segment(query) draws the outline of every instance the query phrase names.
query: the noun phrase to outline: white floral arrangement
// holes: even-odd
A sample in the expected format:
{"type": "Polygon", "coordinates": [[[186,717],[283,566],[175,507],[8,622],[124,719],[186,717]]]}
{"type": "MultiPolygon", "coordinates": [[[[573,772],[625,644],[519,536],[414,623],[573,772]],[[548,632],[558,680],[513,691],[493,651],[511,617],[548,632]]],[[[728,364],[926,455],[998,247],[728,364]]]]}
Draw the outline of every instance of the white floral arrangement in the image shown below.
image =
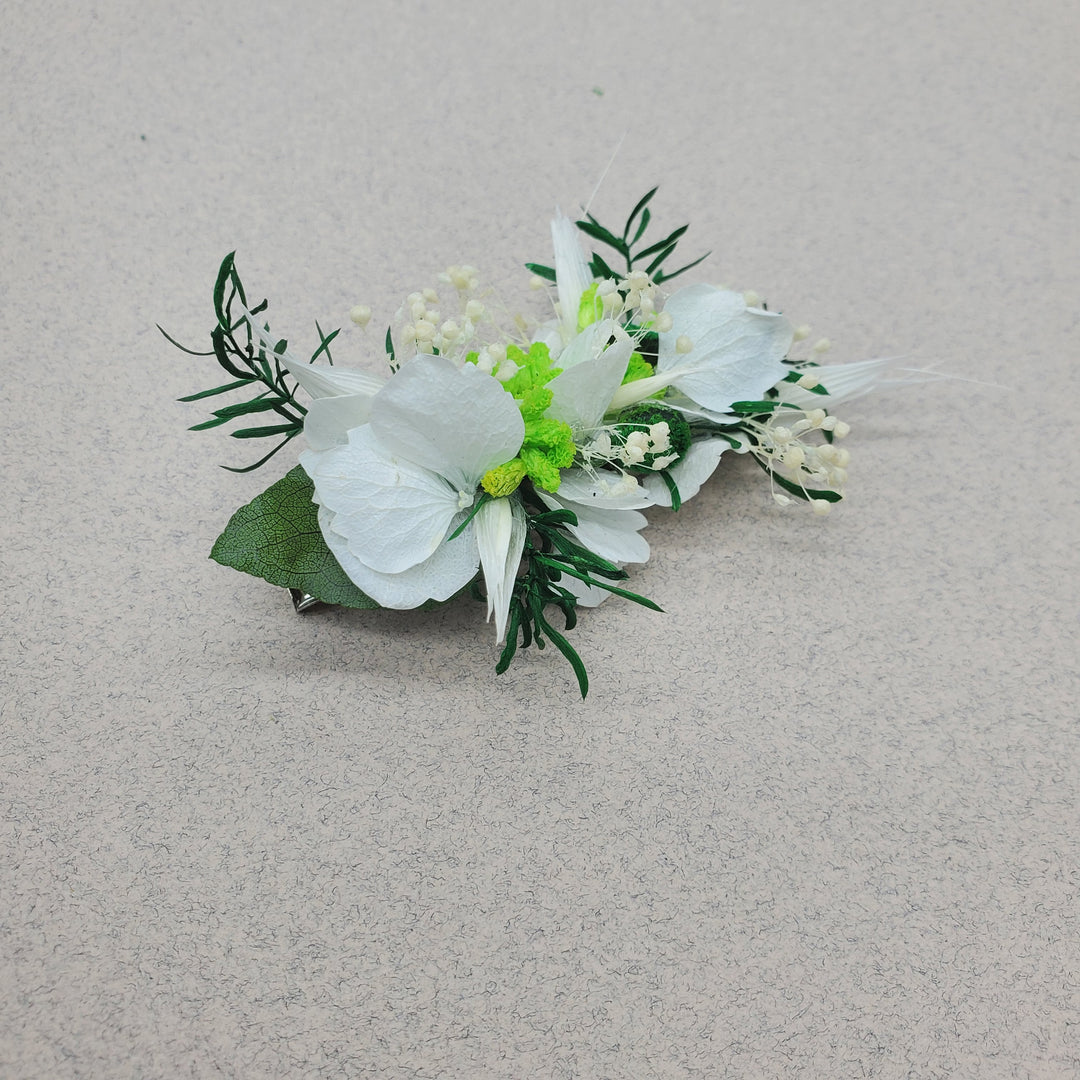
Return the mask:
{"type": "MultiPolygon", "coordinates": [[[[528,264],[532,288],[554,288],[552,317],[542,322],[504,315],[471,266],[453,266],[439,276],[440,287],[411,293],[386,333],[387,377],[334,367],[330,347],[338,333],[322,334],[312,357],[303,361],[272,335],[263,317],[267,301],[250,307],[231,253],[222,263],[214,291],[215,322],[209,352],[231,380],[182,401],[257,388],[258,396],[220,408],[197,431],[258,413],[274,413],[275,423],[233,430],[234,439],[278,439],[271,452],[237,472],[258,468],[301,432],[307,444],[297,467],[234,515],[210,554],[215,560],[292,590],[299,611],[320,602],[362,608],[412,609],[445,602],[465,592],[484,602],[502,650],[495,671],[505,672],[519,648],[551,642],[572,664],[583,698],[589,686],[585,666],[566,636],[579,612],[615,594],[659,611],[657,604],[625,588],[627,566],[648,561],[645,508],[680,506],[699,492],[726,452],[745,455],[762,467],[777,505],[801,501],[821,515],[842,497],[850,453],[839,444],[850,428],[830,410],[878,381],[887,360],[821,367],[827,340],[799,350],[809,335],[753,295],[698,283],[670,291],[665,286],[706,256],[669,273],[665,268],[687,226],[655,242],[646,242],[655,187],[636,204],[618,235],[587,214],[576,222],[560,214],[551,223],[555,265],[528,264]],[[608,250],[585,255],[581,234],[608,250]]],[[[350,313],[353,323],[366,328],[372,311],[360,305],[350,313]]]]}

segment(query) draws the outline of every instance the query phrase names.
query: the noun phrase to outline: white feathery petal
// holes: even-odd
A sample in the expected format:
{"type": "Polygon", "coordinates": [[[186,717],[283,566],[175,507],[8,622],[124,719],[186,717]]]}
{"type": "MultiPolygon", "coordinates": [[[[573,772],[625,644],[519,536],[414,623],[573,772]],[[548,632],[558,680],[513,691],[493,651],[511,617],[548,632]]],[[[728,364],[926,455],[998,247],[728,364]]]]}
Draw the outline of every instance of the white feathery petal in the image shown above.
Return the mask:
{"type": "Polygon", "coordinates": [[[286,354],[278,357],[283,365],[313,399],[349,395],[365,395],[372,398],[382,387],[387,380],[364,372],[306,363],[286,354]]]}
{"type": "Polygon", "coordinates": [[[780,399],[804,409],[819,408],[831,409],[835,405],[854,399],[878,387],[910,384],[938,378],[937,373],[912,371],[894,377],[889,372],[895,369],[901,358],[875,358],[849,363],[808,368],[802,373],[812,375],[828,391],[827,395],[816,394],[792,383],[780,383],[777,387],[780,399]]]}
{"type": "Polygon", "coordinates": [[[378,441],[369,424],[351,431],[348,444],[320,452],[307,451],[299,457],[302,465],[314,482],[318,504],[333,514],[332,530],[344,539],[350,551],[367,566],[380,573],[397,574],[429,558],[443,544],[452,520],[461,508],[458,496],[444,481],[430,471],[395,457],[378,441]]]}
{"type": "Polygon", "coordinates": [[[592,276],[578,239],[577,226],[559,210],[551,225],[557,288],[563,329],[568,338],[576,333],[579,307],[582,295],[592,282],[592,276]]]}
{"type": "MultiPolygon", "coordinates": [[[[381,573],[370,568],[353,554],[344,538],[333,529],[334,515],[324,507],[319,508],[319,524],[328,546],[346,574],[363,592],[385,608],[402,610],[415,608],[429,600],[443,601],[448,599],[467,585],[475,576],[478,565],[477,547],[471,522],[455,540],[442,542],[428,559],[397,574],[381,573]]],[[[451,522],[451,531],[465,519],[467,512],[461,512],[451,522]]]]}
{"type": "MultiPolygon", "coordinates": [[[[732,448],[726,439],[714,438],[693,442],[682,460],[667,470],[679,491],[680,499],[684,503],[696,495],[715,470],[723,453],[732,448]]],[[[670,507],[672,503],[671,494],[662,477],[655,474],[644,478],[643,482],[651,497],[653,504],[670,507]]]]}
{"type": "Polygon", "coordinates": [[[524,423],[516,401],[497,380],[468,362],[460,369],[446,357],[420,354],[403,365],[379,392],[373,403],[371,427],[383,445],[399,457],[437,473],[461,492],[473,492],[485,472],[515,457],[524,439],[524,423]]]}
{"type": "Polygon", "coordinates": [[[339,369],[326,365],[315,365],[299,359],[287,349],[280,353],[276,352],[277,341],[263,322],[246,308],[241,308],[243,314],[252,331],[268,354],[273,354],[286,370],[292,374],[313,399],[329,396],[348,394],[361,394],[374,395],[386,381],[382,378],[355,370],[339,369]]]}
{"type": "Polygon", "coordinates": [[[495,616],[497,643],[501,643],[505,636],[509,606],[523,550],[526,533],[524,510],[517,499],[497,498],[485,502],[477,512],[474,521],[476,541],[487,593],[487,614],[489,621],[493,612],[495,616]]]}

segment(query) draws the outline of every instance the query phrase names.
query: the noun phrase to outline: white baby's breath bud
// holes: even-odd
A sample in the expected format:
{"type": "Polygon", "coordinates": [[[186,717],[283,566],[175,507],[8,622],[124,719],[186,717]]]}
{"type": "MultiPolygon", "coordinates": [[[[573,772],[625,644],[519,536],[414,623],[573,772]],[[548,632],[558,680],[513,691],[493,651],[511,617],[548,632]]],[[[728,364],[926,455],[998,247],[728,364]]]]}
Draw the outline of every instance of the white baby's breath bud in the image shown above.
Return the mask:
{"type": "Polygon", "coordinates": [[[505,383],[512,379],[520,369],[518,365],[513,360],[507,359],[503,359],[499,363],[494,376],[501,382],[505,383]]]}
{"type": "Polygon", "coordinates": [[[773,491],[773,499],[779,506],[784,507],[788,506],[792,501],[790,497],[779,492],[773,491]]]}
{"type": "Polygon", "coordinates": [[[662,312],[656,317],[655,324],[655,328],[658,333],[665,333],[671,331],[673,324],[673,320],[670,314],[666,312],[662,312]]]}
{"type": "Polygon", "coordinates": [[[809,390],[818,386],[820,381],[812,372],[807,372],[798,379],[796,385],[805,389],[809,390]]]}
{"type": "Polygon", "coordinates": [[[446,341],[451,342],[460,337],[461,331],[457,324],[452,320],[448,320],[441,326],[441,332],[442,336],[446,341]]]}
{"type": "Polygon", "coordinates": [[[828,418],[825,410],[820,408],[816,408],[807,411],[806,416],[813,427],[817,428],[821,427],[828,418]]]}
{"type": "Polygon", "coordinates": [[[834,427],[834,436],[841,439],[847,436],[850,432],[850,425],[846,422],[841,420],[837,420],[834,427]]]}
{"type": "Polygon", "coordinates": [[[630,273],[627,278],[627,283],[630,289],[640,291],[646,288],[650,285],[648,274],[640,270],[635,270],[630,273]]]}
{"type": "Polygon", "coordinates": [[[415,336],[418,341],[425,342],[431,342],[435,335],[435,325],[426,319],[421,318],[415,323],[414,330],[415,336]]]}
{"type": "Polygon", "coordinates": [[[424,319],[427,311],[426,306],[422,299],[418,299],[410,303],[410,314],[414,320],[424,319]]]}
{"type": "Polygon", "coordinates": [[[762,298],[755,290],[748,290],[743,293],[744,301],[747,307],[756,308],[761,306],[762,298]]]}
{"type": "Polygon", "coordinates": [[[617,291],[615,282],[609,278],[606,278],[597,285],[597,295],[603,297],[611,295],[617,291]]]}
{"type": "Polygon", "coordinates": [[[423,299],[429,303],[438,303],[438,296],[435,290],[430,287],[428,287],[423,290],[422,295],[423,299]]]}
{"type": "Polygon", "coordinates": [[[808,325],[804,324],[795,328],[793,332],[793,339],[796,341],[802,341],[809,337],[813,329],[808,325]]]}
{"type": "Polygon", "coordinates": [[[538,275],[533,275],[529,281],[529,288],[534,291],[538,291],[545,288],[548,283],[545,279],[538,275]]]}
{"type": "Polygon", "coordinates": [[[839,422],[835,416],[825,416],[818,425],[822,430],[833,431],[839,422]]]}
{"type": "Polygon", "coordinates": [[[500,343],[492,343],[486,346],[487,353],[491,356],[494,363],[500,364],[506,361],[506,349],[504,345],[500,343]]]}
{"type": "Polygon", "coordinates": [[[821,338],[812,346],[812,352],[819,354],[826,352],[831,348],[831,341],[827,338],[821,338]]]}
{"type": "Polygon", "coordinates": [[[481,320],[485,312],[484,305],[479,301],[474,299],[467,302],[465,309],[465,316],[474,321],[481,320]]]}
{"type": "Polygon", "coordinates": [[[849,465],[851,456],[849,451],[843,447],[834,449],[833,459],[836,465],[842,468],[846,468],[849,465]]]}
{"type": "Polygon", "coordinates": [[[465,268],[457,265],[453,265],[446,269],[446,278],[453,287],[460,292],[468,291],[470,287],[470,276],[465,268]]]}
{"type": "Polygon", "coordinates": [[[830,513],[831,507],[831,503],[823,499],[812,499],[810,502],[810,507],[813,513],[818,516],[824,516],[830,513]]]}
{"type": "Polygon", "coordinates": [[[693,348],[693,344],[690,338],[686,335],[679,335],[676,341],[676,352],[682,355],[685,355],[691,352],[693,348]]]}
{"type": "Polygon", "coordinates": [[[800,469],[806,460],[806,453],[802,446],[796,444],[785,451],[782,458],[783,463],[787,466],[793,469],[800,469]]]}
{"type": "Polygon", "coordinates": [[[361,328],[365,327],[370,321],[372,317],[372,309],[367,305],[360,304],[355,306],[350,310],[349,315],[352,322],[361,328]]]}

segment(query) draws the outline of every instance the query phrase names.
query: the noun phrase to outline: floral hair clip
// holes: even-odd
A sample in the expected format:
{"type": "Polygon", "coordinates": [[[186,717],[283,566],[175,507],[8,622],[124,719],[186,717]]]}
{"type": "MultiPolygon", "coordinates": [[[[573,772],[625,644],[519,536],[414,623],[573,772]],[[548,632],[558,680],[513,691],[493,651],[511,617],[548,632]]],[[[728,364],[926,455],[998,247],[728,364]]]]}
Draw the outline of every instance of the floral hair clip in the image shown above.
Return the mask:
{"type": "MultiPolygon", "coordinates": [[[[334,367],[330,348],[339,331],[323,334],[309,360],[300,359],[270,333],[263,302],[250,306],[231,253],[223,261],[215,284],[212,350],[191,355],[215,357],[230,381],[180,400],[194,401],[235,391],[258,391],[254,397],[217,409],[196,431],[263,414],[274,422],[232,430],[234,439],[277,439],[271,451],[237,473],[259,468],[302,431],[307,444],[297,466],[234,515],[210,552],[212,559],[290,589],[299,612],[321,602],[359,608],[411,609],[445,602],[465,592],[484,602],[502,648],[495,672],[505,672],[519,648],[551,642],[573,666],[583,698],[589,689],[585,665],[567,638],[581,607],[595,606],[613,594],[660,611],[654,602],[626,588],[627,566],[648,560],[644,508],[679,507],[698,492],[726,451],[747,455],[762,468],[778,505],[802,501],[820,515],[841,498],[850,454],[840,444],[849,427],[829,410],[877,382],[887,360],[819,367],[827,340],[798,351],[809,335],[752,295],[698,283],[671,291],[667,284],[702,260],[665,270],[687,225],[652,243],[645,239],[655,187],[636,204],[618,235],[587,214],[576,223],[559,214],[551,224],[555,265],[527,264],[535,288],[555,288],[554,317],[539,324],[501,317],[473,267],[455,265],[439,276],[440,288],[411,293],[385,335],[388,377],[334,367]],[[581,233],[604,248],[585,256],[581,233]]],[[[361,305],[350,312],[353,323],[366,327],[372,311],[361,305]]]]}

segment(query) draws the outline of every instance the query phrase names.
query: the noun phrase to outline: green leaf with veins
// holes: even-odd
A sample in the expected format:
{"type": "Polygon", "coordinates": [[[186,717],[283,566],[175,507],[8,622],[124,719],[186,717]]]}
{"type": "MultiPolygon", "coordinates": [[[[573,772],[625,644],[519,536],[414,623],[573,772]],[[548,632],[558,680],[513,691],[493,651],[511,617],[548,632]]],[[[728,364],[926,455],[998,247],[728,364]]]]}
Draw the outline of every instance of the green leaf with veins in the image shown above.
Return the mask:
{"type": "Polygon", "coordinates": [[[357,608],[376,608],[380,606],[350,581],[325,543],[317,522],[317,507],[312,500],[314,490],[312,482],[302,467],[297,466],[251,502],[237,510],[214,545],[210,557],[221,564],[253,575],[281,587],[299,589],[325,603],[357,608]]]}

